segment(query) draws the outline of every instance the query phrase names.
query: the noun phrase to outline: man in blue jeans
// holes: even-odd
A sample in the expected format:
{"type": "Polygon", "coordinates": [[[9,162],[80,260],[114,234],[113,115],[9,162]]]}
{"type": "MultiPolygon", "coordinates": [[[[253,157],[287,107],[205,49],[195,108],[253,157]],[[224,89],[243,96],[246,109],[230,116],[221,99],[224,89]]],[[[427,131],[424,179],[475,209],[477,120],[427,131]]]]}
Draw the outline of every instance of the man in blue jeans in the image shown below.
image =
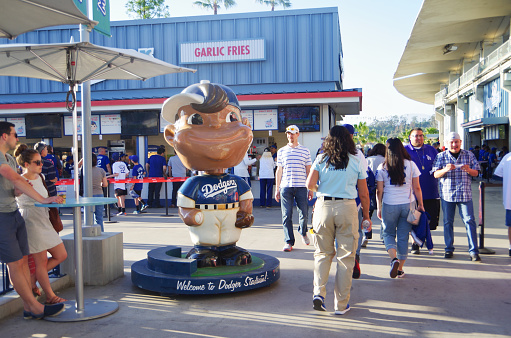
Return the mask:
{"type": "MultiPolygon", "coordinates": [[[[167,171],[166,160],[164,155],[165,151],[165,147],[159,147],[157,150],[157,154],[152,155],[149,159],[146,164],[146,170],[148,174],[148,177],[165,177],[167,171]]],[[[155,183],[149,183],[148,192],[148,198],[147,203],[150,208],[161,208],[160,199],[160,191],[162,186],[162,182],[157,182],[155,183]]]]}
{"type": "Polygon", "coordinates": [[[282,251],[290,252],[295,243],[292,220],[292,210],[294,202],[296,201],[299,217],[299,226],[298,230],[302,237],[302,240],[305,245],[309,245],[310,241],[307,235],[308,205],[308,200],[312,200],[313,192],[308,190],[306,186],[306,180],[312,164],[309,150],[298,143],[299,129],[296,125],[291,125],[286,128],[286,135],[288,140],[288,144],[279,150],[277,156],[276,187],[275,198],[278,203],[281,200],[281,207],[283,218],[283,225],[286,243],[282,251]]]}
{"type": "Polygon", "coordinates": [[[432,169],[435,178],[439,179],[439,190],[443,212],[445,249],[445,258],[452,258],[454,250],[454,232],[453,225],[456,206],[458,206],[459,212],[465,225],[468,239],[470,259],[477,262],[481,262],[477,242],[477,231],[472,201],[471,178],[479,175],[480,165],[472,152],[461,149],[461,139],[459,134],[455,132],[451,132],[446,139],[447,150],[438,154],[435,159],[432,169]]]}

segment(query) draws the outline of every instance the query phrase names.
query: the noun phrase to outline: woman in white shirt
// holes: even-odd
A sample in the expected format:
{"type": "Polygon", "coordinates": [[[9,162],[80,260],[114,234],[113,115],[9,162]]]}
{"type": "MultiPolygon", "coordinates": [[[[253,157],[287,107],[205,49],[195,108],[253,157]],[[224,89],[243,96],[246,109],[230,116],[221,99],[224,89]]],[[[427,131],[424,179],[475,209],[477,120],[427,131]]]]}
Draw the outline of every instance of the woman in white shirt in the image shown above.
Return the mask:
{"type": "Polygon", "coordinates": [[[244,160],[234,167],[234,175],[238,176],[242,178],[251,186],[250,174],[249,174],[248,170],[248,166],[253,164],[258,160],[256,159],[249,159],[248,154],[245,154],[244,160]]]}
{"type": "MultiPolygon", "coordinates": [[[[46,295],[46,304],[57,304],[67,300],[57,296],[52,289],[48,275],[48,272],[67,258],[67,253],[63,243],[60,237],[53,227],[49,219],[48,208],[35,206],[35,200],[24,194],[19,194],[16,198],[21,214],[25,221],[30,252],[34,259],[35,263],[35,276],[46,295]],[[52,256],[47,258],[47,252],[52,256]]],[[[36,150],[28,148],[26,144],[19,144],[14,153],[18,164],[24,168],[23,176],[41,196],[47,197],[48,193],[41,175],[42,167],[42,159],[40,155],[36,150]]],[[[40,295],[39,289],[33,286],[33,293],[40,295]]]]}
{"type": "Polygon", "coordinates": [[[368,165],[374,174],[376,175],[376,171],[379,165],[384,162],[386,149],[385,145],[381,144],[382,143],[378,143],[369,151],[367,159],[368,165]]]}
{"type": "Polygon", "coordinates": [[[404,148],[402,142],[396,138],[392,138],[387,141],[387,146],[385,162],[379,165],[376,176],[377,186],[377,212],[378,218],[382,220],[383,236],[385,247],[391,259],[391,264],[390,277],[395,278],[396,276],[400,278],[404,277],[403,267],[408,254],[408,239],[412,226],[407,220],[407,218],[410,208],[410,203],[416,200],[418,205],[417,209],[424,212],[421,188],[419,182],[420,172],[416,165],[411,159],[408,153],[404,148]]]}
{"type": "Polygon", "coordinates": [[[272,201],[274,181],[274,173],[275,163],[269,148],[265,148],[261,157],[259,160],[259,171],[260,193],[260,207],[265,207],[270,208],[272,205],[272,201]]]}

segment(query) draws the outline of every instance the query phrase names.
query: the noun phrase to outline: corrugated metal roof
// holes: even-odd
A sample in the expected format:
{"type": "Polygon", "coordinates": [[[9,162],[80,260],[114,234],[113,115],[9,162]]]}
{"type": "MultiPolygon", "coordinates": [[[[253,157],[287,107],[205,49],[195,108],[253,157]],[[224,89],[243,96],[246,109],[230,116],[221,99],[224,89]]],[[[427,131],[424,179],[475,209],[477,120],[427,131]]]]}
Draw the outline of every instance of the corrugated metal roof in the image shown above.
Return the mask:
{"type": "MultiPolygon", "coordinates": [[[[342,50],[337,8],[328,8],[188,17],[112,22],[112,38],[93,32],[89,41],[99,45],[122,48],[154,48],[154,57],[179,66],[179,44],[187,42],[249,39],[256,38],[264,39],[266,44],[266,61],[256,61],[185,65],[198,70],[196,74],[175,74],[157,77],[143,82],[138,81],[116,80],[103,81],[92,86],[92,100],[103,100],[164,97],[171,96],[191,84],[204,79],[230,86],[239,94],[321,91],[330,91],[342,88],[340,54],[342,50]]],[[[26,78],[0,77],[0,103],[41,102],[60,102],[68,88],[59,83],[26,78]]],[[[71,36],[78,42],[80,33],[73,27],[66,26],[53,29],[44,29],[22,35],[12,43],[47,43],[68,42],[71,36]]]]}

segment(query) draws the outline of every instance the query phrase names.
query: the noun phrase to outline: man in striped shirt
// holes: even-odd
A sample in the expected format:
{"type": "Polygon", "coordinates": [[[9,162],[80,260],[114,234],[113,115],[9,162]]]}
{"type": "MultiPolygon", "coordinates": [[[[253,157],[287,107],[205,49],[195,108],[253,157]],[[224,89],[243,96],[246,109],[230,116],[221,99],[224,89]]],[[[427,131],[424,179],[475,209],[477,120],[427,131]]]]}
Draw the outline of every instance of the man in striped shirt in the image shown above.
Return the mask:
{"type": "Polygon", "coordinates": [[[283,218],[283,226],[286,243],[282,251],[290,252],[295,243],[292,220],[293,207],[294,201],[296,201],[299,218],[299,226],[298,230],[302,237],[302,240],[305,245],[309,245],[310,241],[307,235],[308,207],[308,200],[312,200],[313,192],[308,190],[306,186],[306,180],[312,164],[309,150],[298,143],[299,129],[296,125],[291,125],[286,128],[286,135],[288,140],[288,144],[279,150],[277,154],[276,189],[275,198],[278,203],[281,200],[281,207],[283,218]]]}

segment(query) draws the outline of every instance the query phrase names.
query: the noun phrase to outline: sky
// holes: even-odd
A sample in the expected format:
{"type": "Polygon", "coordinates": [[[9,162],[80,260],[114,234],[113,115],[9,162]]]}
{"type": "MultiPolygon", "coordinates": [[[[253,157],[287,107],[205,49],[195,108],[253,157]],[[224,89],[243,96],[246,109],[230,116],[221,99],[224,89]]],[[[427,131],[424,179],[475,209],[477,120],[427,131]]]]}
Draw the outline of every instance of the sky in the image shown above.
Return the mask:
{"type": "MultiPolygon", "coordinates": [[[[344,89],[355,88],[362,88],[363,95],[362,110],[359,117],[348,117],[344,120],[349,123],[357,123],[361,121],[369,122],[375,118],[381,120],[393,115],[399,115],[416,116],[428,119],[434,112],[433,106],[410,100],[398,92],[393,85],[393,76],[405,47],[422,4],[423,0],[319,0],[315,1],[307,0],[290,0],[292,5],[289,9],[299,9],[325,7],[338,7],[342,43],[344,58],[344,89]]],[[[165,0],[170,9],[171,17],[178,17],[204,15],[211,15],[213,11],[208,11],[193,5],[194,0],[165,0]]],[[[253,0],[237,0],[237,5],[226,10],[222,8],[218,11],[218,15],[237,13],[266,11],[271,9],[253,0]]],[[[126,20],[130,19],[125,8],[126,0],[110,0],[111,21],[126,20]]],[[[283,8],[276,7],[276,11],[283,8]]]]}

